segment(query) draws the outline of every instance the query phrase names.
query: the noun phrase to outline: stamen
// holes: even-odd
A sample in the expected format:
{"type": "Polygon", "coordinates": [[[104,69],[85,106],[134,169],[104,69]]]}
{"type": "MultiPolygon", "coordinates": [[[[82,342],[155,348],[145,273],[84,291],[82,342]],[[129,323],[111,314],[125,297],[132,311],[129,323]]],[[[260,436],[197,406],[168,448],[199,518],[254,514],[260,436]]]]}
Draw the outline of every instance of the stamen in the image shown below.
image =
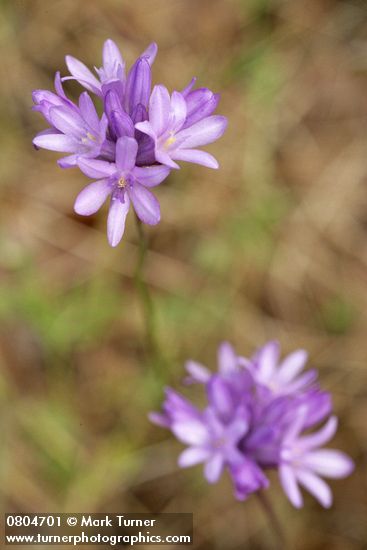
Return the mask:
{"type": "Polygon", "coordinates": [[[176,142],[176,138],[172,135],[165,141],[164,146],[165,149],[169,149],[171,145],[172,145],[176,142]]]}
{"type": "Polygon", "coordinates": [[[124,177],[120,177],[120,179],[118,181],[118,188],[122,189],[125,188],[127,183],[124,177]]]}

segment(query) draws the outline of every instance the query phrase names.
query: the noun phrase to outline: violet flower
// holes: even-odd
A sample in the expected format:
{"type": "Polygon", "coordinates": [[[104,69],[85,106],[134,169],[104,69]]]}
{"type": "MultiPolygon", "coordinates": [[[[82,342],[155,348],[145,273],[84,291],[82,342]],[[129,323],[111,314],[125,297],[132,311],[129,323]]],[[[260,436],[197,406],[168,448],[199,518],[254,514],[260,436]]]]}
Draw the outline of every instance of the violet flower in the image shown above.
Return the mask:
{"type": "Polygon", "coordinates": [[[107,197],[111,195],[107,226],[108,239],[111,246],[115,247],[120,241],[124,232],[125,221],[131,202],[139,219],[146,224],[155,225],[160,221],[160,209],[158,201],[147,188],[160,184],[167,176],[169,172],[169,168],[162,166],[139,167],[135,166],[138,145],[135,139],[130,137],[122,137],[117,140],[116,147],[116,158],[114,163],[93,159],[85,159],[79,158],[78,163],[79,168],[89,177],[99,179],[83,189],[76,199],[74,208],[76,213],[87,216],[95,213],[104,203],[107,197]]]}
{"type": "MultiPolygon", "coordinates": [[[[77,158],[94,158],[98,156],[102,153],[102,148],[106,141],[106,134],[108,123],[105,113],[100,120],[93,103],[86,91],[80,96],[79,103],[79,109],[74,105],[47,106],[47,117],[54,128],[52,132],[38,134],[34,139],[33,144],[37,147],[43,148],[55,151],[71,153],[73,154],[58,160],[59,165],[64,168],[77,165],[77,158]]],[[[106,146],[104,154],[112,156],[114,146],[106,146]]]]}
{"type": "Polygon", "coordinates": [[[329,394],[320,390],[315,381],[316,376],[298,375],[304,366],[306,356],[304,351],[299,350],[288,356],[278,368],[279,346],[274,342],[267,343],[252,359],[246,359],[237,355],[231,345],[225,342],[218,349],[219,371],[214,375],[202,364],[190,361],[185,365],[190,377],[185,381],[202,384],[206,388],[207,404],[202,411],[182,396],[168,388],[161,413],[150,413],[151,422],[171,430],[180,441],[189,446],[179,456],[179,464],[182,468],[204,462],[204,475],[210,483],[216,482],[225,468],[232,478],[236,498],[243,501],[252,493],[268,487],[269,481],[266,472],[270,469],[278,469],[281,483],[286,494],[294,506],[300,507],[303,502],[298,483],[302,485],[325,507],[331,506],[331,491],[320,476],[335,478],[344,477],[350,474],[354,468],[352,460],[342,452],[318,448],[334,436],[336,429],[336,418],[330,415],[332,408],[329,394]],[[315,427],[329,417],[323,428],[315,432],[304,432],[315,427]]]}
{"type": "Polygon", "coordinates": [[[319,431],[306,435],[300,436],[304,423],[305,410],[300,410],[284,437],[281,447],[279,473],[281,483],[286,494],[293,505],[298,508],[303,506],[303,498],[297,483],[303,485],[326,509],[332,505],[332,494],[328,485],[322,480],[320,476],[332,478],[342,478],[348,476],[354,469],[353,463],[349,457],[340,451],[318,448],[328,442],[335,434],[337,427],[337,420],[335,416],[330,417],[327,423],[319,431]]]}
{"type": "Polygon", "coordinates": [[[188,109],[184,94],[174,91],[170,97],[168,90],[162,84],[154,87],[149,104],[149,121],[138,122],[135,127],[153,139],[155,146],[155,154],[157,161],[172,168],[180,168],[174,160],[182,160],[200,164],[214,169],[218,168],[218,163],[214,157],[208,153],[195,148],[211,143],[222,136],[227,126],[227,121],[225,117],[217,115],[207,116],[188,126],[185,125],[188,109]]]}
{"type": "Polygon", "coordinates": [[[71,74],[62,78],[58,72],[55,78],[55,93],[45,90],[33,91],[34,110],[40,111],[50,127],[38,133],[33,142],[36,148],[43,148],[69,154],[58,161],[61,168],[79,167],[83,173],[97,180],[82,191],[77,198],[74,211],[82,215],[91,215],[98,210],[110,194],[111,200],[107,225],[108,240],[112,246],[116,246],[123,235],[126,216],[131,202],[140,220],[152,226],[160,221],[160,211],[158,201],[147,189],[161,183],[168,176],[170,168],[180,168],[174,160],[186,160],[214,168],[218,168],[218,163],[211,155],[195,148],[212,142],[223,134],[226,126],[226,118],[212,114],[218,105],[219,96],[206,88],[193,89],[196,78],[181,92],[173,91],[171,98],[165,86],[156,86],[152,92],[152,65],[157,53],[157,46],[154,42],[141,54],[126,74],[125,62],[115,42],[109,39],[103,45],[102,66],[93,74],[85,64],[70,55],[66,56],[66,64],[71,74]],[[81,94],[77,105],[67,98],[61,82],[70,79],[78,81],[88,92],[93,92],[102,103],[103,113],[100,119],[92,100],[86,91],[81,94]]]}

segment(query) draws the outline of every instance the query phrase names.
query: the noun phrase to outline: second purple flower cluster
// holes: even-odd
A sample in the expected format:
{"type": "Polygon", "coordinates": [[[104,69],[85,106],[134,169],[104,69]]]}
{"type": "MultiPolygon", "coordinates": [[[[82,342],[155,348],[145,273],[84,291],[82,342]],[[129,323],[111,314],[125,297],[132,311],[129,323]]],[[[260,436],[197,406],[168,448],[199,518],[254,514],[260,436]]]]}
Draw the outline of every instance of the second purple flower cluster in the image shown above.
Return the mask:
{"type": "Polygon", "coordinates": [[[354,467],[352,460],[340,451],[320,448],[334,436],[337,428],[337,419],[332,414],[331,396],[320,389],[316,381],[317,373],[313,370],[302,373],[307,357],[303,350],[296,350],[279,363],[279,345],[275,342],[269,342],[250,359],[239,357],[229,343],[224,343],[220,346],[218,356],[219,370],[215,375],[202,365],[190,360],[186,366],[189,375],[185,382],[202,384],[206,390],[207,404],[202,411],[181,395],[168,387],[162,413],[151,413],[150,417],[153,422],[172,431],[179,441],[188,446],[179,457],[179,465],[184,468],[203,462],[205,479],[210,483],[217,482],[224,468],[228,470],[233,481],[236,497],[243,501],[252,493],[268,487],[269,483],[265,470],[276,468],[284,491],[293,505],[298,508],[304,505],[300,485],[306,489],[325,507],[330,507],[332,500],[331,490],[322,477],[341,478],[350,474],[354,467]]]}
{"type": "Polygon", "coordinates": [[[126,217],[131,203],[140,221],[155,226],[160,220],[160,205],[149,189],[162,183],[172,169],[179,169],[178,161],[187,161],[218,169],[218,163],[212,155],[197,148],[215,141],[222,136],[227,124],[225,116],[213,115],[220,97],[206,88],[195,88],[195,77],[184,90],[170,94],[165,86],[157,85],[152,88],[151,66],[157,54],[157,46],[153,42],[139,57],[126,75],[125,63],[116,44],[110,38],[103,45],[103,66],[93,74],[81,61],[66,55],[66,63],[71,75],[63,78],[57,73],[55,79],[55,93],[47,90],[37,90],[33,92],[34,108],[44,116],[50,127],[36,136],[33,141],[36,147],[66,153],[58,162],[62,168],[78,166],[84,174],[96,181],[88,185],[77,197],[74,208],[78,214],[87,216],[96,213],[109,196],[111,200],[107,224],[108,239],[111,246],[116,246],[123,236],[126,217]],[[99,117],[88,91],[81,94],[77,105],[67,98],[61,81],[75,79],[87,90],[98,96],[103,105],[103,115],[99,117]]]}

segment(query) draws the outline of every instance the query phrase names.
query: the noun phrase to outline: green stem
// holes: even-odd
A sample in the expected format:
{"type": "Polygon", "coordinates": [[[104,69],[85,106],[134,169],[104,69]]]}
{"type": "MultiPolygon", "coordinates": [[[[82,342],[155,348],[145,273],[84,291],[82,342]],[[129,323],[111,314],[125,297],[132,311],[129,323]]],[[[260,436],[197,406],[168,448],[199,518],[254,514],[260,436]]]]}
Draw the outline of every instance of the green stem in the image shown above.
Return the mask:
{"type": "Polygon", "coordinates": [[[288,546],[285,534],[282,526],[267,495],[266,495],[264,491],[258,491],[256,495],[262,508],[275,535],[277,540],[277,544],[278,548],[282,550],[286,550],[288,546]]]}
{"type": "Polygon", "coordinates": [[[162,369],[162,356],[157,336],[156,323],[156,319],[153,300],[148,286],[144,277],[144,269],[146,257],[148,249],[148,241],[145,234],[142,223],[139,218],[135,216],[137,226],[138,238],[138,258],[135,272],[134,279],[140,298],[143,310],[143,314],[145,323],[145,337],[147,354],[159,378],[161,377],[162,369]]]}

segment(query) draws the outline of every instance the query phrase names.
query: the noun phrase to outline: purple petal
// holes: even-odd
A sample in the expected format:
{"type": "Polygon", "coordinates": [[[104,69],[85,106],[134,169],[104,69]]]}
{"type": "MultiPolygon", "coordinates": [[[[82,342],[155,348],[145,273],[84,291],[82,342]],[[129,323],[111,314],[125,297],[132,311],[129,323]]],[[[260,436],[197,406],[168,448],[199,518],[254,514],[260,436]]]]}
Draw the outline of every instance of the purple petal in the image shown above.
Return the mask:
{"type": "Polygon", "coordinates": [[[309,471],[303,470],[297,470],[297,478],[300,483],[326,508],[330,507],[332,503],[332,494],[330,489],[328,485],[320,478],[309,471]]]}
{"type": "Polygon", "coordinates": [[[103,66],[106,74],[108,78],[112,78],[117,77],[117,69],[121,66],[124,70],[125,64],[119,50],[115,42],[110,39],[105,41],[103,48],[103,66]]]}
{"type": "Polygon", "coordinates": [[[53,126],[63,133],[79,139],[86,133],[84,127],[83,121],[79,114],[65,107],[54,107],[50,109],[49,115],[53,126]]]}
{"type": "Polygon", "coordinates": [[[111,187],[107,179],[103,179],[92,183],[86,187],[81,191],[77,197],[74,205],[74,209],[76,213],[81,215],[88,216],[93,214],[98,211],[105,201],[111,191],[111,187]]]}
{"type": "Polygon", "coordinates": [[[69,103],[71,104],[72,102],[67,98],[63,88],[60,72],[58,70],[55,74],[54,84],[55,90],[58,95],[69,103]]]}
{"type": "Polygon", "coordinates": [[[234,410],[234,406],[230,389],[227,385],[225,381],[218,376],[213,376],[209,382],[207,389],[209,402],[211,403],[220,417],[225,421],[231,418],[234,410]]]}
{"type": "Polygon", "coordinates": [[[280,481],[284,491],[292,504],[297,508],[301,508],[303,505],[303,499],[300,490],[298,486],[296,477],[294,472],[291,466],[284,464],[279,466],[279,471],[280,481]]]}
{"type": "Polygon", "coordinates": [[[158,48],[157,44],[154,42],[153,41],[141,55],[140,57],[143,57],[147,59],[150,64],[151,65],[152,65],[155,59],[157,54],[158,48]]]}
{"type": "Polygon", "coordinates": [[[37,147],[43,148],[54,151],[63,152],[68,152],[72,153],[76,151],[78,147],[78,142],[72,137],[61,134],[45,134],[36,136],[33,140],[33,144],[37,147]]]}
{"type": "Polygon", "coordinates": [[[106,161],[93,159],[79,158],[78,161],[78,165],[82,172],[89,177],[94,178],[104,178],[108,177],[112,175],[116,172],[116,168],[115,164],[106,161]]]}
{"type": "Polygon", "coordinates": [[[219,370],[221,374],[225,376],[233,373],[237,371],[237,357],[234,350],[232,345],[228,342],[222,342],[219,347],[218,352],[218,360],[219,370]]]}
{"type": "Polygon", "coordinates": [[[169,167],[174,169],[178,169],[180,168],[178,164],[172,160],[171,156],[165,151],[157,147],[155,149],[155,156],[157,161],[169,167]]]}
{"type": "Polygon", "coordinates": [[[219,94],[213,94],[209,89],[198,89],[189,94],[186,99],[187,107],[187,116],[183,128],[187,128],[193,125],[197,122],[211,115],[217,107],[220,98],[219,94]]]}
{"type": "Polygon", "coordinates": [[[170,426],[170,422],[166,415],[156,412],[150,412],[148,415],[149,420],[153,423],[161,427],[165,428],[169,428],[170,426]]]}
{"type": "Polygon", "coordinates": [[[190,445],[199,446],[207,444],[211,441],[206,427],[200,420],[191,419],[191,420],[175,422],[172,427],[172,431],[177,438],[182,442],[190,445]]]}
{"type": "Polygon", "coordinates": [[[307,360],[308,355],[306,351],[302,350],[297,350],[286,357],[282,362],[279,367],[277,375],[277,380],[281,385],[286,384],[295,378],[303,369],[307,360]]]}
{"type": "Polygon", "coordinates": [[[86,66],[86,65],[77,59],[72,56],[67,55],[65,59],[68,68],[72,76],[82,85],[87,89],[100,96],[101,91],[101,87],[100,83],[90,70],[86,66]]]}
{"type": "Polygon", "coordinates": [[[151,225],[156,225],[160,220],[160,208],[159,203],[155,196],[142,185],[135,181],[133,185],[129,188],[128,192],[136,213],[140,220],[145,223],[151,225]]]}
{"type": "Polygon", "coordinates": [[[207,448],[201,447],[190,447],[182,452],[178,460],[178,465],[183,468],[189,467],[205,461],[208,459],[211,453],[207,448]]]}
{"type": "Polygon", "coordinates": [[[227,126],[227,118],[219,115],[214,115],[205,118],[180,132],[179,136],[185,139],[185,147],[189,148],[193,148],[211,143],[213,142],[222,136],[227,126]]]}
{"type": "Polygon", "coordinates": [[[223,456],[219,453],[215,453],[212,458],[207,461],[204,468],[204,473],[206,480],[210,483],[215,483],[218,481],[223,469],[224,463],[223,456]]]}
{"type": "Polygon", "coordinates": [[[125,136],[118,139],[116,145],[116,164],[119,169],[127,172],[131,172],[135,165],[136,157],[138,148],[138,144],[134,138],[126,137],[125,136]]]}
{"type": "Polygon", "coordinates": [[[258,351],[257,358],[258,372],[261,378],[261,381],[266,382],[272,377],[275,372],[279,356],[279,342],[269,342],[258,351]]]}
{"type": "Polygon", "coordinates": [[[107,232],[109,244],[113,247],[116,247],[120,242],[124,232],[125,226],[126,217],[129,210],[130,203],[129,198],[125,192],[124,197],[124,202],[121,201],[119,197],[112,197],[110,206],[109,211],[107,223],[107,232]]]}
{"type": "Polygon", "coordinates": [[[288,384],[287,388],[287,393],[294,393],[308,386],[317,379],[317,371],[313,369],[314,370],[310,370],[297,378],[295,381],[288,384]]]}
{"type": "Polygon", "coordinates": [[[128,74],[126,88],[126,104],[125,106],[129,113],[131,115],[138,104],[141,104],[147,108],[151,90],[151,68],[147,58],[139,58],[133,66],[128,74]]]}
{"type": "Polygon", "coordinates": [[[134,126],[131,119],[125,112],[121,111],[112,111],[111,116],[111,124],[116,134],[117,138],[126,136],[131,138],[134,137],[134,126]]]}
{"type": "Polygon", "coordinates": [[[142,121],[144,122],[139,122],[135,124],[135,128],[145,134],[149,136],[154,140],[156,139],[156,135],[155,131],[149,121],[142,121]]]}
{"type": "Polygon", "coordinates": [[[334,416],[330,417],[328,421],[321,429],[314,433],[309,435],[303,436],[299,439],[299,444],[303,449],[307,450],[316,448],[321,446],[328,442],[335,434],[337,429],[337,418],[334,416]]]}
{"type": "MultiPolygon", "coordinates": [[[[149,107],[149,118],[151,125],[155,131],[156,135],[161,135],[166,129],[168,125],[171,105],[170,98],[167,88],[162,85],[156,85],[153,89],[150,100],[149,107]]],[[[145,131],[139,127],[140,131],[145,131]]]]}
{"type": "Polygon", "coordinates": [[[148,114],[147,109],[144,105],[140,104],[137,104],[133,111],[131,115],[131,118],[134,122],[134,124],[144,121],[148,120],[148,114]]]}
{"type": "Polygon", "coordinates": [[[87,92],[83,92],[80,96],[79,101],[79,106],[80,112],[83,118],[94,132],[98,134],[99,130],[99,126],[100,122],[94,105],[92,100],[87,92]]]}
{"type": "Polygon", "coordinates": [[[193,77],[191,81],[189,83],[182,91],[182,95],[186,98],[186,96],[190,93],[196,82],[197,78],[195,77],[193,77]]]}
{"type": "Polygon", "coordinates": [[[66,169],[77,166],[78,156],[77,154],[73,154],[62,158],[57,160],[57,164],[63,169],[66,169]]]}
{"type": "Polygon", "coordinates": [[[169,167],[165,166],[149,166],[147,167],[135,167],[132,172],[137,181],[146,187],[153,187],[159,184],[166,179],[170,172],[169,167]]]}
{"type": "Polygon", "coordinates": [[[182,126],[185,121],[187,112],[186,103],[184,98],[182,94],[176,91],[172,92],[171,105],[172,127],[172,132],[177,132],[182,126]]]}
{"type": "Polygon", "coordinates": [[[302,463],[305,467],[309,468],[316,473],[323,476],[331,478],[342,478],[347,476],[354,470],[354,462],[346,455],[339,451],[327,449],[312,451],[304,456],[302,463]]]}
{"type": "Polygon", "coordinates": [[[199,383],[206,384],[210,380],[211,374],[209,370],[204,366],[194,361],[190,360],[186,362],[185,367],[192,381],[199,383]]]}
{"type": "Polygon", "coordinates": [[[205,166],[214,169],[218,169],[219,166],[217,160],[213,156],[206,152],[194,149],[178,149],[171,152],[172,159],[190,162],[205,166]]]}

